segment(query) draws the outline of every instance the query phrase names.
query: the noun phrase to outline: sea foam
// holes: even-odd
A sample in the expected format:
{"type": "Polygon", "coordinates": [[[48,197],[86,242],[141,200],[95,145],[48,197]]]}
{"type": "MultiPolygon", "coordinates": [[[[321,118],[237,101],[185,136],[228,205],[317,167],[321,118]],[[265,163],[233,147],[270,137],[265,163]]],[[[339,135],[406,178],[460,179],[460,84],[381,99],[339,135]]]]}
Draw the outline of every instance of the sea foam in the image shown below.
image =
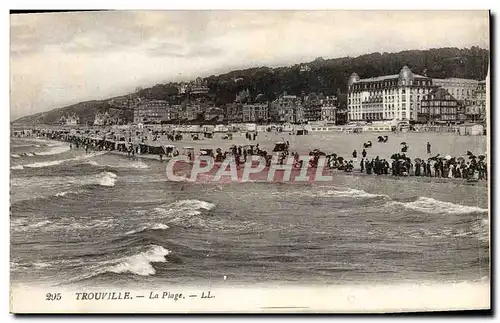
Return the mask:
{"type": "Polygon", "coordinates": [[[426,197],[419,197],[416,201],[410,202],[400,202],[394,201],[389,203],[389,206],[393,205],[400,206],[405,208],[425,213],[434,214],[454,214],[456,215],[472,213],[486,213],[489,211],[483,208],[472,206],[466,206],[458,204],[436,200],[432,198],[426,197]]]}
{"type": "Polygon", "coordinates": [[[76,194],[76,192],[72,191],[62,191],[64,192],[59,192],[54,195],[57,197],[63,197],[67,195],[68,194],[76,194]]]}
{"type": "Polygon", "coordinates": [[[148,250],[135,255],[120,259],[116,265],[109,267],[106,271],[117,273],[132,273],[137,275],[144,276],[154,275],[156,272],[151,263],[167,262],[165,256],[169,255],[172,252],[168,250],[161,246],[155,245],[151,245],[148,250]]]}
{"type": "Polygon", "coordinates": [[[24,167],[33,168],[40,168],[54,166],[62,164],[66,162],[83,160],[86,159],[105,154],[107,152],[95,152],[97,153],[93,153],[74,157],[75,158],[47,161],[43,161],[25,165],[21,165],[24,167]]]}
{"type": "Polygon", "coordinates": [[[193,216],[201,214],[201,210],[212,210],[215,206],[215,204],[208,202],[199,200],[191,199],[181,200],[170,204],[164,208],[163,207],[155,208],[155,211],[163,215],[184,215],[193,216]]]}
{"type": "Polygon", "coordinates": [[[45,156],[49,155],[53,155],[60,154],[66,152],[70,150],[70,147],[66,145],[56,145],[49,150],[44,152],[37,152],[36,155],[45,156]]]}
{"type": "Polygon", "coordinates": [[[117,175],[111,172],[101,172],[99,176],[99,185],[103,186],[107,186],[110,187],[114,186],[117,178],[117,175]]]}
{"type": "Polygon", "coordinates": [[[161,223],[156,223],[154,224],[147,224],[141,227],[140,229],[136,230],[132,230],[127,232],[126,235],[128,235],[141,232],[148,230],[164,230],[169,229],[169,226],[161,223]]]}
{"type": "Polygon", "coordinates": [[[385,197],[389,197],[386,195],[369,193],[362,190],[348,188],[345,190],[329,190],[325,192],[319,192],[318,195],[323,196],[341,197],[354,198],[366,198],[385,197]]]}

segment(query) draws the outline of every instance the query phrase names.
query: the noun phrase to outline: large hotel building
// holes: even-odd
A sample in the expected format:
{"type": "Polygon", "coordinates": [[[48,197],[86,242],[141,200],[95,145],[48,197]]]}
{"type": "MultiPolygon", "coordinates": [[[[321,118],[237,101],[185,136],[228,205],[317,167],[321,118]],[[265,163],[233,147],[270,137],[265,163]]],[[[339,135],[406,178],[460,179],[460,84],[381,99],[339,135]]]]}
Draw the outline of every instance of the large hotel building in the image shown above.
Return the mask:
{"type": "Polygon", "coordinates": [[[348,121],[354,121],[400,120],[417,120],[420,107],[420,100],[434,88],[431,78],[415,74],[405,65],[398,74],[361,79],[355,72],[351,75],[348,81],[348,121]]]}
{"type": "Polygon", "coordinates": [[[439,86],[445,89],[456,99],[465,105],[469,105],[474,99],[474,94],[478,87],[480,82],[476,80],[472,79],[452,78],[448,78],[446,79],[433,79],[433,85],[439,86]]]}

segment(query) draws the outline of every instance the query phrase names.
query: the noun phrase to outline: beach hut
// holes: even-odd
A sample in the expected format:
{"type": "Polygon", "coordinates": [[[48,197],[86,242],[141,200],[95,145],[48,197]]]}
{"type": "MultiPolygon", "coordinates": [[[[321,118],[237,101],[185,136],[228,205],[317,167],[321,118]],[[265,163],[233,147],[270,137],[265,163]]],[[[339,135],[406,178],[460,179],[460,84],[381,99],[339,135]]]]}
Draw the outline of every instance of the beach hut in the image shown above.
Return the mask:
{"type": "Polygon", "coordinates": [[[459,130],[459,134],[462,135],[472,135],[474,136],[479,135],[483,135],[484,131],[484,127],[482,126],[484,125],[467,123],[468,124],[464,124],[460,125],[459,130]]]}

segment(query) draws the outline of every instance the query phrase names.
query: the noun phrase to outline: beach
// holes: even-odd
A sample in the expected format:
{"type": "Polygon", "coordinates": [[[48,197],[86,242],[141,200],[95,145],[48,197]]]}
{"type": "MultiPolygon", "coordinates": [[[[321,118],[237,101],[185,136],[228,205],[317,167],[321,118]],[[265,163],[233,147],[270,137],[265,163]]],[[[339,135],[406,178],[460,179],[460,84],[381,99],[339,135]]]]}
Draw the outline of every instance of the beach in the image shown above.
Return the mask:
{"type": "MultiPolygon", "coordinates": [[[[179,183],[166,181],[165,165],[154,157],[132,158],[114,153],[69,149],[67,143],[34,138],[12,138],[11,143],[11,277],[14,284],[29,282],[51,285],[77,286],[86,284],[149,286],[156,284],[202,285],[275,283],[284,284],[373,284],[390,281],[403,283],[434,282],[489,282],[489,226],[487,181],[465,186],[461,180],[398,178],[382,175],[336,175],[329,183],[230,183],[223,185],[215,183],[179,183]]],[[[259,133],[256,141],[248,141],[243,134],[235,134],[232,140],[217,139],[170,141],[159,141],[181,147],[225,149],[232,145],[257,144],[270,152],[275,141],[289,141],[292,152],[307,153],[314,148],[348,157],[355,148],[360,155],[364,141],[372,140],[373,146],[368,150],[368,157],[388,158],[399,149],[403,141],[409,145],[407,156],[425,158],[427,140],[432,144],[432,154],[464,156],[467,150],[479,155],[487,150],[486,137],[428,133],[388,134],[388,143],[376,143],[377,133],[349,134],[326,133],[292,136],[288,134],[259,133]]]]}

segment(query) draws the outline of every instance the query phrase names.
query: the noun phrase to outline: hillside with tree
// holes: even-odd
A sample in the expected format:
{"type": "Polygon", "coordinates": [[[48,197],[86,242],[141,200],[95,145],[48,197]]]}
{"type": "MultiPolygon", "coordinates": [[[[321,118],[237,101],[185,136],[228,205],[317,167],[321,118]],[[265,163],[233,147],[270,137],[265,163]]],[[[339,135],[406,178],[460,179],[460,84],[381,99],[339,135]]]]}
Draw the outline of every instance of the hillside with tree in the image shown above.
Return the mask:
{"type": "MultiPolygon", "coordinates": [[[[401,68],[406,65],[416,74],[426,75],[433,78],[447,78],[451,77],[484,80],[488,72],[489,58],[489,50],[476,47],[462,49],[456,48],[441,48],[425,50],[409,50],[396,53],[374,53],[353,57],[348,57],[329,59],[318,58],[311,62],[285,67],[270,68],[265,66],[233,71],[224,74],[208,76],[204,80],[210,89],[209,94],[201,98],[216,106],[222,107],[236,99],[237,94],[248,89],[251,99],[260,94],[259,101],[272,101],[281,93],[286,92],[290,94],[299,95],[311,93],[321,93],[328,95],[347,92],[347,80],[354,71],[362,78],[394,74],[398,74],[401,68]]],[[[54,123],[66,114],[76,114],[79,118],[82,125],[92,121],[96,112],[107,112],[111,115],[121,118],[126,122],[131,122],[133,115],[132,111],[124,106],[118,106],[110,104],[111,99],[100,101],[89,101],[18,119],[15,123],[35,124],[40,123],[50,124],[54,123]]],[[[190,98],[180,94],[178,90],[178,83],[158,84],[149,88],[139,89],[132,95],[145,99],[166,100],[173,104],[185,104],[190,98]]]]}

